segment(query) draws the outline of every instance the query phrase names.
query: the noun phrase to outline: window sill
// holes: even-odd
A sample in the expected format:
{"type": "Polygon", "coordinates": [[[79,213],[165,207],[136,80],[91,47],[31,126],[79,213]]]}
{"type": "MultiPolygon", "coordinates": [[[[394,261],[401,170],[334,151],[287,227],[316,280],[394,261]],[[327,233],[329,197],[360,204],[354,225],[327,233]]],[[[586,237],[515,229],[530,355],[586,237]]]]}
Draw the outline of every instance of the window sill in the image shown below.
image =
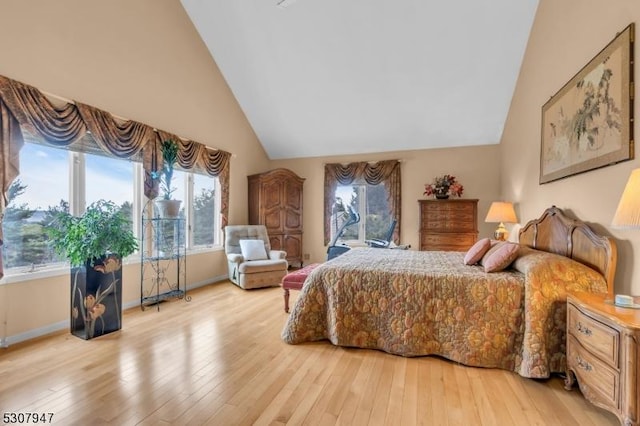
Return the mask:
{"type": "Polygon", "coordinates": [[[363,241],[357,240],[349,240],[345,241],[342,241],[342,244],[344,244],[352,248],[356,248],[367,247],[369,246],[363,241]]]}
{"type": "MultiPolygon", "coordinates": [[[[0,286],[4,285],[49,278],[69,274],[69,264],[59,264],[59,265],[37,268],[33,271],[29,272],[17,272],[10,275],[5,275],[0,281],[0,286]]],[[[225,251],[222,246],[213,246],[211,247],[195,248],[187,251],[186,256],[197,255],[213,252],[225,251]]],[[[135,254],[125,259],[123,264],[126,265],[140,264],[140,254],[135,254]]],[[[26,267],[21,269],[26,270],[26,267]]]]}
{"type": "Polygon", "coordinates": [[[8,284],[47,278],[65,275],[69,273],[69,266],[68,265],[59,265],[52,267],[43,267],[32,272],[17,272],[10,275],[5,275],[0,281],[0,286],[8,284]]]}

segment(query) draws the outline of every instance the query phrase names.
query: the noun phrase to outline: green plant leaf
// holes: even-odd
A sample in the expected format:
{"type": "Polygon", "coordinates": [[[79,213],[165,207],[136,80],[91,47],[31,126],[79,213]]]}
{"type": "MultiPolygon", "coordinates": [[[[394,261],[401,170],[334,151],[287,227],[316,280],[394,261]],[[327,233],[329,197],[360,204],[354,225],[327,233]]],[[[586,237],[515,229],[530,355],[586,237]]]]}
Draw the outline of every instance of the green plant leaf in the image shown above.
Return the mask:
{"type": "Polygon", "coordinates": [[[177,163],[179,147],[176,141],[169,139],[161,142],[161,148],[163,159],[163,166],[160,178],[160,187],[163,193],[163,198],[168,200],[172,198],[172,194],[177,188],[173,187],[172,184],[174,169],[175,164],[177,163]]]}
{"type": "Polygon", "coordinates": [[[109,253],[116,254],[123,258],[133,253],[138,247],[138,243],[131,229],[129,220],[114,202],[103,200],[98,200],[87,207],[86,211],[82,216],[76,217],[66,212],[58,212],[47,231],[53,248],[59,254],[68,258],[72,267],[83,265],[88,259],[92,264],[95,260],[109,253]]]}

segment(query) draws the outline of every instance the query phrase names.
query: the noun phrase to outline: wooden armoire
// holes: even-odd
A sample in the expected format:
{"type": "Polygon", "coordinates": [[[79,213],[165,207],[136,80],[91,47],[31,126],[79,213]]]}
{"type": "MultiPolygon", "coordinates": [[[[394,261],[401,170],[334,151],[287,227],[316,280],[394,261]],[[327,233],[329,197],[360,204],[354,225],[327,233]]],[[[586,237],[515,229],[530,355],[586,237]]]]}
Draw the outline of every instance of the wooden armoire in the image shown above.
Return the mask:
{"type": "Polygon", "coordinates": [[[270,240],[271,248],[275,250],[283,250],[287,252],[287,261],[292,265],[303,266],[303,187],[304,179],[287,169],[281,168],[266,172],[248,176],[248,194],[249,224],[261,224],[266,226],[270,240]]]}

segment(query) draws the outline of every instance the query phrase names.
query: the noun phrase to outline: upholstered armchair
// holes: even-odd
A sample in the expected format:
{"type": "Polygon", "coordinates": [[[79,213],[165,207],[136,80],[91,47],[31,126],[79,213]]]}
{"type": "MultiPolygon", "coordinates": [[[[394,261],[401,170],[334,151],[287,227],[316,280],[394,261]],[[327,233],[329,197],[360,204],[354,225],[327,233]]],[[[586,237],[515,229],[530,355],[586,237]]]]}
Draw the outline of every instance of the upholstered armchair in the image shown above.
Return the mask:
{"type": "Polygon", "coordinates": [[[287,274],[288,265],[286,258],[286,252],[278,250],[271,250],[268,233],[264,225],[230,225],[225,227],[225,252],[227,256],[228,263],[229,279],[235,284],[244,289],[250,289],[280,285],[283,277],[287,274]]]}

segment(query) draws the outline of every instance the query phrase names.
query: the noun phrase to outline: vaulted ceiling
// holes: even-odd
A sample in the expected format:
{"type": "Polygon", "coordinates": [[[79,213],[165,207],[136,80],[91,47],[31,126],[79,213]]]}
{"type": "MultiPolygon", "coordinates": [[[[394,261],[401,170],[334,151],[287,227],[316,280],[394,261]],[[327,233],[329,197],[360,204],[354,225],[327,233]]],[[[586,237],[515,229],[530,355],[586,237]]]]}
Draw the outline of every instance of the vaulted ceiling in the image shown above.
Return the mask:
{"type": "Polygon", "coordinates": [[[538,0],[283,0],[180,0],[208,48],[270,158],[277,159],[491,144],[499,143],[537,6],[538,0]]]}

